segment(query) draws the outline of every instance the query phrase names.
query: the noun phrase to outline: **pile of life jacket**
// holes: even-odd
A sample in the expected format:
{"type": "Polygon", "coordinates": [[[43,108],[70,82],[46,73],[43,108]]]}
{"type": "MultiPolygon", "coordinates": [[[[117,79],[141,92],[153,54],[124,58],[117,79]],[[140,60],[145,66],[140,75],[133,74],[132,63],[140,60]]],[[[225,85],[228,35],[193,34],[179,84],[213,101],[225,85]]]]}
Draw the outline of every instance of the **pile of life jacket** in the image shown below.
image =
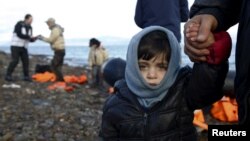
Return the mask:
{"type": "Polygon", "coordinates": [[[72,75],[68,75],[64,76],[64,82],[56,82],[55,83],[56,77],[54,73],[49,72],[45,72],[43,73],[38,73],[33,75],[32,77],[34,81],[43,83],[48,82],[55,82],[52,85],[48,86],[48,88],[46,89],[50,90],[63,89],[68,92],[72,91],[76,88],[75,87],[68,85],[73,83],[78,84],[83,84],[87,82],[87,76],[85,75],[78,76],[72,75]]]}
{"type": "MultiPolygon", "coordinates": [[[[220,122],[231,123],[238,122],[238,107],[235,98],[232,98],[224,96],[220,101],[215,102],[212,106],[210,110],[210,113],[211,117],[212,117],[220,121],[220,122]]],[[[208,130],[208,124],[207,124],[203,114],[202,110],[196,110],[194,113],[194,115],[193,124],[205,130],[208,130]]]]}

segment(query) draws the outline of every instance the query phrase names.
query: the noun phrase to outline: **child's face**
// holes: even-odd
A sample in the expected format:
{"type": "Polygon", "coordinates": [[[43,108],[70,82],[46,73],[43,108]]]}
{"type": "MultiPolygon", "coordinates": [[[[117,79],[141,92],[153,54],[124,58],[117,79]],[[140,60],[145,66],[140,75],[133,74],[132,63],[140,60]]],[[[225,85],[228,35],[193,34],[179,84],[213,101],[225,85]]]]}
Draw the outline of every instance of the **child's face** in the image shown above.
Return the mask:
{"type": "Polygon", "coordinates": [[[167,71],[168,67],[168,63],[165,58],[164,55],[160,55],[160,56],[152,58],[151,60],[147,60],[139,59],[138,62],[139,68],[142,75],[145,80],[149,85],[154,86],[159,85],[160,83],[163,79],[167,71]]]}

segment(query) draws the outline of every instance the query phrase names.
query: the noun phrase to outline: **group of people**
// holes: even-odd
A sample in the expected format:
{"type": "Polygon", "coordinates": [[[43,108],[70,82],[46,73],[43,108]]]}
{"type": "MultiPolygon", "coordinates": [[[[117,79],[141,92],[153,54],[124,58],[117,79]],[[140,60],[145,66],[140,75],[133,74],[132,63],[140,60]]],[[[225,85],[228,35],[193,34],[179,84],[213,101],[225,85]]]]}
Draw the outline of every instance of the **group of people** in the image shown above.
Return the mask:
{"type": "Polygon", "coordinates": [[[235,93],[238,105],[239,125],[249,126],[250,121],[250,64],[248,39],[250,35],[250,28],[249,24],[250,14],[250,1],[244,0],[240,1],[228,0],[196,0],[191,8],[190,14],[187,14],[188,10],[187,0],[158,0],[154,1],[146,0],[137,0],[135,19],[136,24],[143,29],[132,38],[128,47],[125,72],[125,78],[116,82],[114,86],[115,90],[114,94],[109,97],[104,105],[100,135],[104,141],[123,140],[147,140],[162,141],[173,140],[177,141],[182,140],[194,141],[198,139],[193,123],[193,113],[195,109],[199,109],[212,104],[212,103],[221,99],[223,95],[222,90],[226,76],[228,72],[228,60],[232,46],[232,41],[230,35],[225,31],[235,24],[239,23],[236,50],[236,76],[234,85],[235,93]],[[180,38],[178,28],[180,21],[186,21],[184,29],[185,52],[194,64],[192,68],[180,66],[180,38]],[[190,19],[182,19],[183,15],[190,15],[190,19]],[[187,9],[185,14],[179,12],[187,9]]]}
{"type": "MultiPolygon", "coordinates": [[[[32,81],[29,72],[29,65],[28,44],[31,42],[35,42],[37,39],[48,43],[51,45],[51,49],[55,52],[51,63],[51,67],[52,72],[56,75],[56,81],[60,81],[60,82],[64,81],[63,73],[62,72],[62,68],[64,60],[65,52],[65,42],[63,34],[64,32],[64,28],[57,24],[54,18],[49,18],[46,22],[51,32],[50,36],[48,38],[41,35],[33,36],[32,30],[32,26],[31,26],[33,19],[32,15],[26,14],[23,21],[19,21],[15,26],[11,42],[11,54],[12,58],[9,64],[5,78],[6,81],[13,81],[12,73],[18,64],[20,58],[23,66],[23,81],[32,81]]],[[[102,85],[101,76],[101,65],[107,60],[108,56],[107,52],[103,46],[102,46],[100,41],[92,37],[89,42],[89,46],[90,48],[88,60],[92,75],[93,81],[92,86],[102,85]]]]}
{"type": "Polygon", "coordinates": [[[11,61],[9,64],[5,78],[6,81],[13,81],[12,73],[18,64],[19,62],[20,57],[22,62],[23,68],[23,80],[26,81],[32,81],[32,80],[29,73],[29,60],[28,49],[28,45],[30,42],[34,42],[38,39],[42,41],[46,42],[50,44],[53,51],[54,51],[54,55],[52,60],[51,63],[51,69],[56,75],[56,80],[59,81],[64,81],[62,73],[62,67],[65,54],[65,46],[63,34],[64,30],[60,25],[56,24],[56,23],[55,19],[51,18],[49,18],[46,22],[51,32],[50,36],[47,38],[41,35],[35,36],[33,36],[32,26],[31,26],[33,19],[32,15],[29,14],[25,15],[25,16],[23,21],[19,21],[15,26],[11,42],[11,57],[12,55],[11,61]]]}
{"type": "MultiPolygon", "coordinates": [[[[159,0],[155,1],[147,0],[138,0],[136,8],[135,21],[137,25],[143,28],[140,32],[133,36],[128,47],[125,72],[125,78],[116,82],[114,94],[109,97],[104,105],[100,135],[104,141],[123,140],[160,140],[164,141],[171,140],[189,140],[187,141],[197,140],[196,130],[192,124],[193,118],[193,110],[205,107],[222,98],[223,94],[222,89],[228,70],[228,59],[230,55],[232,45],[231,36],[225,31],[235,24],[239,23],[236,49],[236,75],[234,87],[239,110],[239,124],[244,125],[249,125],[250,121],[250,64],[248,39],[250,34],[249,17],[250,1],[244,0],[240,1],[228,0],[195,0],[189,13],[187,0],[159,0]],[[180,54],[180,22],[186,22],[184,29],[185,52],[194,63],[193,67],[181,67],[180,62],[181,57],[180,54]],[[188,21],[188,14],[190,18],[188,21]]],[[[60,67],[65,53],[64,50],[63,31],[61,27],[56,24],[54,19],[47,20],[47,23],[54,34],[61,38],[54,37],[46,38],[42,36],[32,37],[32,29],[30,25],[32,21],[31,15],[26,15],[24,22],[20,22],[16,25],[12,42],[12,55],[13,59],[9,66],[7,73],[6,80],[11,80],[11,73],[18,62],[19,56],[22,59],[24,68],[24,80],[29,80],[27,56],[27,43],[40,39],[50,43],[55,51],[55,55],[53,59],[52,64],[55,68],[58,78],[60,78],[60,67]]],[[[89,64],[93,70],[98,77],[101,64],[107,59],[107,54],[101,44],[97,39],[93,38],[90,42],[91,49],[89,55],[89,64]]],[[[100,79],[96,77],[96,83],[100,79]]]]}

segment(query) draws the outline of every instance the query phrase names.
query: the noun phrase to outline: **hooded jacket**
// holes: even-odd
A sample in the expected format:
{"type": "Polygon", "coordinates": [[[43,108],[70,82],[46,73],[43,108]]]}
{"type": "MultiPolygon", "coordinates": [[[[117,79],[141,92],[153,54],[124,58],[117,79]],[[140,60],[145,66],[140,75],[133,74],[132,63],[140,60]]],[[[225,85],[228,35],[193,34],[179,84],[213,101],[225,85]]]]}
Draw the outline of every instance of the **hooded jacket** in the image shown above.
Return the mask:
{"type": "Polygon", "coordinates": [[[179,42],[181,41],[180,24],[182,22],[186,22],[188,19],[189,10],[188,5],[188,1],[186,0],[137,0],[135,15],[134,19],[136,24],[141,28],[145,28],[146,27],[155,25],[162,26],[166,28],[167,28],[173,32],[179,42]]]}
{"type": "Polygon", "coordinates": [[[210,14],[216,17],[218,24],[217,31],[226,30],[237,23],[239,23],[237,40],[236,49],[236,56],[235,60],[236,64],[236,74],[234,86],[239,112],[238,111],[239,119],[239,123],[245,125],[250,125],[250,109],[249,111],[250,105],[250,55],[249,57],[250,49],[249,43],[250,31],[250,1],[248,0],[195,0],[195,1],[191,9],[190,17],[200,14],[210,14]]]}
{"type": "Polygon", "coordinates": [[[178,42],[171,31],[168,30],[168,29],[157,26],[153,26],[149,28],[146,28],[140,32],[140,33],[134,36],[130,42],[127,54],[127,63],[125,71],[125,79],[130,90],[136,95],[137,95],[139,101],[144,107],[149,108],[153,106],[156,103],[160,101],[164,98],[168,91],[170,87],[174,82],[178,74],[180,67],[180,47],[178,42]],[[148,33],[155,30],[159,30],[164,31],[167,35],[169,42],[171,50],[171,58],[170,58],[167,72],[165,76],[159,85],[155,86],[151,86],[146,82],[142,76],[138,66],[138,46],[142,37],[148,33]]]}
{"type": "Polygon", "coordinates": [[[193,119],[193,113],[194,109],[202,108],[218,100],[222,97],[222,89],[228,69],[228,63],[225,59],[216,65],[205,63],[195,63],[193,69],[187,66],[182,68],[179,67],[180,47],[172,32],[162,27],[157,26],[153,26],[144,29],[132,38],[129,45],[127,55],[127,64],[125,72],[125,80],[118,81],[115,85],[116,93],[107,100],[103,109],[102,125],[100,134],[105,141],[111,141],[126,140],[137,141],[141,140],[148,141],[183,141],[193,141],[197,140],[196,131],[192,123],[193,119]],[[161,87],[153,88],[147,85],[139,74],[138,60],[136,55],[139,43],[142,37],[148,33],[155,30],[159,30],[165,32],[170,42],[171,52],[170,62],[167,73],[159,86],[161,87]],[[146,107],[144,102],[139,101],[149,99],[152,101],[156,101],[153,105],[146,107]],[[151,93],[152,97],[147,97],[151,93]]]}
{"type": "Polygon", "coordinates": [[[51,28],[51,32],[50,37],[46,38],[45,36],[42,40],[49,43],[50,43],[51,46],[53,50],[64,50],[65,48],[65,43],[63,35],[64,30],[60,25],[56,25],[51,28]]]}
{"type": "Polygon", "coordinates": [[[104,47],[100,46],[101,47],[90,47],[90,49],[88,57],[88,63],[90,67],[93,67],[95,65],[101,66],[108,58],[108,53],[104,47]]]}

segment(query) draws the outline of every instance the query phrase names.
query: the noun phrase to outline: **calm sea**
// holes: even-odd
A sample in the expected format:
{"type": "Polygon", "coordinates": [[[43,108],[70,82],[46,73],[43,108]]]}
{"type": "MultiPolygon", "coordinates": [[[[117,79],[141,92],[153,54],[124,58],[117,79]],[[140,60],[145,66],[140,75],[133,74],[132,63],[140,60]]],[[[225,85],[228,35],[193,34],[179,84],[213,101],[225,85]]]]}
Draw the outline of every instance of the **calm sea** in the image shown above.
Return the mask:
{"type": "MultiPolygon", "coordinates": [[[[85,46],[67,46],[66,49],[65,63],[72,66],[82,66],[87,64],[87,60],[89,49],[89,47],[85,46]]],[[[116,46],[105,46],[105,47],[109,54],[109,57],[119,57],[123,59],[126,59],[127,45],[118,45],[116,46]]],[[[49,57],[47,58],[51,58],[53,54],[53,52],[50,48],[49,46],[31,46],[27,49],[29,49],[29,53],[33,55],[45,55],[49,57]]],[[[235,70],[235,47],[233,47],[231,55],[229,59],[230,66],[230,70],[235,70]]],[[[191,65],[192,67],[192,64],[184,53],[182,47],[182,65],[191,65]]],[[[6,52],[6,53],[10,53],[10,47],[8,46],[0,46],[0,50],[6,52]]]]}

